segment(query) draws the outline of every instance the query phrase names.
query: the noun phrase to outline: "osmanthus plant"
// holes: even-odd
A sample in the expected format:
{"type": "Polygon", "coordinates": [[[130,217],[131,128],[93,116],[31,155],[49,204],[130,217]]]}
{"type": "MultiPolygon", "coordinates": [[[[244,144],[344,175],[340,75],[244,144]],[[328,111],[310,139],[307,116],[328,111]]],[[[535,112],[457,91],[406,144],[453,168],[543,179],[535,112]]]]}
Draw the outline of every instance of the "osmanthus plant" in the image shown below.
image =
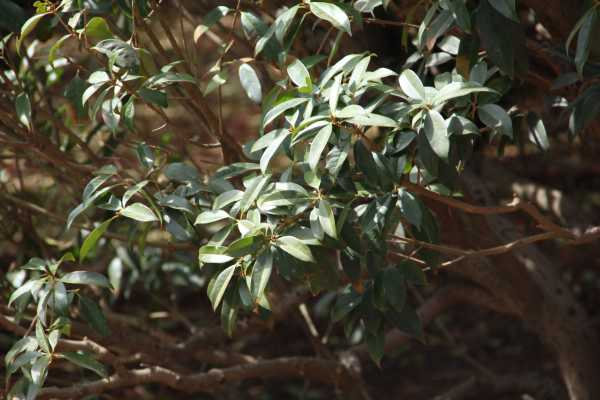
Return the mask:
{"type": "MultiPolygon", "coordinates": [[[[103,125],[116,137],[136,133],[136,109],[147,107],[165,119],[172,92],[184,97],[189,93],[215,94],[236,75],[250,100],[261,105],[259,136],[237,149],[222,131],[212,132],[235,157],[210,176],[159,148],[142,142],[134,144],[139,162],[138,173],[109,164],[94,170],[78,204],[66,218],[66,229],[71,229],[82,215],[109,215],[58,261],[33,258],[24,266],[20,284],[8,301],[23,314],[32,303],[37,310],[31,326],[5,357],[9,376],[19,370],[24,377],[11,388],[13,395],[34,398],[44,383],[48,367],[62,357],[105,378],[108,370],[89,352],[58,343],[69,336],[73,315],[83,318],[100,335],[110,334],[100,306],[81,289],[86,285],[110,290],[119,282],[121,271],[109,267],[107,276],[86,270],[86,260],[95,257],[111,225],[128,230],[131,245],[142,251],[153,244],[145,239],[155,231],[167,231],[175,244],[188,243],[197,251],[198,267],[191,273],[205,277],[207,294],[227,333],[233,334],[239,314],[270,312],[269,283],[275,274],[314,293],[336,292],[330,319],[343,325],[347,337],[362,337],[373,359],[379,363],[384,353],[384,335],[392,326],[418,338],[423,334],[417,313],[408,298],[407,285],[425,285],[425,272],[441,264],[437,218],[418,195],[422,189],[445,196],[458,196],[456,181],[478,142],[506,143],[520,137],[514,133],[513,120],[524,116],[499,104],[520,67],[515,49],[505,51],[504,40],[495,51],[479,52],[478,39],[486,46],[490,33],[484,28],[475,36],[473,24],[501,18],[517,19],[514,1],[484,1],[475,9],[462,0],[434,1],[412,35],[414,52],[403,69],[375,68],[376,53],[338,54],[342,38],[355,34],[379,7],[393,6],[383,1],[328,2],[306,1],[284,8],[273,20],[238,2],[237,9],[219,5],[205,16],[195,35],[199,41],[229,13],[242,30],[222,39],[218,60],[202,75],[195,73],[185,57],[159,65],[162,58],[143,48],[138,29],[160,13],[160,4],[150,1],[63,1],[59,3],[37,1],[38,13],[25,22],[15,43],[9,36],[4,42],[6,49],[12,42],[21,53],[24,64],[33,62],[39,42],[24,46],[38,29],[65,31],[47,50],[48,79],[60,80],[63,72],[74,66],[77,72],[65,88],[66,103],[75,110],[75,118],[95,125],[99,114],[103,125]],[[332,43],[327,54],[296,54],[298,39],[305,26],[324,27],[332,43]],[[237,59],[229,53],[235,40],[247,40],[255,51],[237,59]],[[71,41],[91,58],[87,69],[65,49],[71,41]],[[266,64],[280,71],[280,79],[267,88],[265,78],[259,79],[266,64]],[[75,272],[61,272],[63,263],[80,263],[75,272]]],[[[0,79],[21,90],[15,100],[16,114],[25,132],[45,128],[35,125],[34,81],[26,75],[6,73],[0,79]]],[[[536,115],[527,115],[530,139],[544,149],[549,146],[544,125],[536,115]]],[[[586,99],[575,104],[574,121],[581,127],[590,121],[576,107],[586,107],[586,99]]],[[[65,140],[64,147],[86,147],[76,135],[65,140]]],[[[577,48],[580,62],[585,53],[585,37],[581,33],[577,48]]],[[[213,128],[213,119],[204,116],[204,127],[213,128]]],[[[583,20],[579,30],[589,29],[583,20]]]]}

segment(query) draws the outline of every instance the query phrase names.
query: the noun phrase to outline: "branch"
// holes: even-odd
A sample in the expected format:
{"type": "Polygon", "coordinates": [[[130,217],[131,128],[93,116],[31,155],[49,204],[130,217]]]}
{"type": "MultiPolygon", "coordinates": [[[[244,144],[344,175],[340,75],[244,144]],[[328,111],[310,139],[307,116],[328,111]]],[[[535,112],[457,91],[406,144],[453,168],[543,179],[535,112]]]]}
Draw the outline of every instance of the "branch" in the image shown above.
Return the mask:
{"type": "Polygon", "coordinates": [[[116,374],[104,379],[92,382],[80,384],[65,388],[51,387],[41,390],[38,399],[81,398],[85,396],[137,385],[154,383],[163,385],[179,391],[190,393],[211,392],[232,383],[254,378],[269,379],[296,378],[334,385],[346,394],[343,398],[356,399],[364,399],[362,395],[353,390],[357,378],[336,361],[307,357],[285,357],[276,359],[261,361],[251,364],[222,369],[212,369],[207,372],[185,375],[160,367],[153,367],[128,371],[120,374],[116,374]]]}
{"type": "Polygon", "coordinates": [[[479,206],[441,195],[416,184],[406,182],[402,185],[411,192],[460,210],[473,214],[486,215],[493,215],[514,213],[523,211],[535,220],[540,228],[548,232],[552,232],[555,238],[561,238],[567,240],[568,244],[578,245],[590,243],[600,238],[600,227],[596,226],[588,228],[584,233],[578,233],[560,226],[551,221],[546,217],[533,205],[516,197],[510,204],[503,206],[479,206]]]}

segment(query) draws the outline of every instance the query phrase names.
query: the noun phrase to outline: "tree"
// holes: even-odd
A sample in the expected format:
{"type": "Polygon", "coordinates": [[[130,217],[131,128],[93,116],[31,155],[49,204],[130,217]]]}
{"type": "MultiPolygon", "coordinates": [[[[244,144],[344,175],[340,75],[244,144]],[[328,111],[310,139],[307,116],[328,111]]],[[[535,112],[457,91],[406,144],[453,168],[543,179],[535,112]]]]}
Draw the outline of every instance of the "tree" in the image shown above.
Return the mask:
{"type": "Polygon", "coordinates": [[[591,222],[525,193],[509,202],[501,201],[512,180],[497,162],[507,154],[553,154],[540,164],[559,162],[566,141],[577,154],[592,153],[598,130],[598,48],[593,42],[600,3],[546,1],[380,0],[279,2],[35,1],[34,10],[3,0],[3,49],[0,102],[0,141],[5,178],[0,196],[11,269],[7,272],[0,326],[14,336],[5,360],[8,398],[79,398],[154,384],[158,393],[209,393],[252,379],[302,379],[331,385],[344,398],[371,398],[360,371],[369,356],[376,365],[410,339],[425,340],[428,323],[458,303],[469,303],[522,320],[552,350],[570,400],[594,399],[600,397],[597,337],[583,307],[560,278],[557,263],[538,244],[594,249],[600,232],[591,222]],[[266,332],[282,335],[299,308],[314,355],[269,349],[266,332]],[[317,314],[328,333],[321,335],[312,318],[317,314]],[[419,307],[422,290],[432,279],[427,300],[419,307]],[[239,132],[230,121],[240,121],[251,133],[239,132]]]}

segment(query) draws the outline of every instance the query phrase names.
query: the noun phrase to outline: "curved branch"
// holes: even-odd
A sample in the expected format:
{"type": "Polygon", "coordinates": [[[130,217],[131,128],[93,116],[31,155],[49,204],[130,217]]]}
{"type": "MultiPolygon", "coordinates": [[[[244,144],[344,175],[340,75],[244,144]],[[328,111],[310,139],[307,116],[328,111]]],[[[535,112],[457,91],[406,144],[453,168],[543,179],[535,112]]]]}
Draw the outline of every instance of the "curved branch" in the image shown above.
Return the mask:
{"type": "Polygon", "coordinates": [[[116,374],[104,379],[92,382],[80,384],[65,388],[52,387],[44,389],[39,394],[38,399],[63,398],[81,398],[88,395],[101,393],[111,390],[143,384],[155,383],[188,393],[211,392],[227,384],[255,378],[268,379],[295,378],[306,379],[335,386],[345,393],[345,398],[361,399],[365,397],[354,389],[357,378],[338,362],[334,361],[308,357],[285,357],[276,359],[261,361],[251,364],[222,369],[212,369],[207,372],[186,375],[182,375],[162,367],[153,367],[128,371],[120,374],[116,374]]]}

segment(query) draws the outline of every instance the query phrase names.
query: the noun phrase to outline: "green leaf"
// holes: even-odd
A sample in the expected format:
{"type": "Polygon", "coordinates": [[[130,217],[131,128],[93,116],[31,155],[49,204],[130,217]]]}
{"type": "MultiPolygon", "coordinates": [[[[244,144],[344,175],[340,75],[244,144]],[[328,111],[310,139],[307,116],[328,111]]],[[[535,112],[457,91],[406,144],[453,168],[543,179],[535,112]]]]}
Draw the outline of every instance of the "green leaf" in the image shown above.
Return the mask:
{"type": "Polygon", "coordinates": [[[134,203],[119,211],[120,215],[142,222],[158,221],[156,214],[147,206],[141,203],[134,203]]]}
{"type": "Polygon", "coordinates": [[[385,331],[381,330],[375,333],[367,331],[366,333],[365,340],[369,354],[374,362],[379,366],[384,354],[385,342],[385,337],[384,332],[385,331]]]}
{"type": "Polygon", "coordinates": [[[421,206],[417,198],[411,193],[404,189],[400,189],[398,193],[398,204],[403,215],[406,220],[419,229],[420,229],[422,223],[423,217],[421,206]]]}
{"type": "Polygon", "coordinates": [[[349,287],[337,296],[336,302],[332,310],[332,321],[337,322],[341,320],[346,316],[359,305],[360,305],[362,301],[362,297],[357,293],[350,287],[349,287]]]}
{"type": "Polygon", "coordinates": [[[149,180],[144,180],[134,185],[128,189],[127,190],[124,194],[121,201],[123,207],[125,207],[130,199],[136,194],[140,192],[149,182],[149,180]]]}
{"type": "Polygon", "coordinates": [[[254,102],[260,104],[262,100],[262,89],[260,80],[254,69],[250,65],[246,63],[242,63],[240,66],[238,71],[240,82],[246,93],[249,98],[254,102]]]}
{"type": "Polygon", "coordinates": [[[450,147],[450,143],[447,126],[446,122],[439,112],[434,110],[430,110],[425,117],[424,128],[425,133],[433,151],[442,159],[447,160],[449,155],[450,147]]]}
{"type": "Polygon", "coordinates": [[[372,154],[360,140],[357,140],[354,146],[354,151],[357,167],[362,171],[365,176],[367,182],[372,186],[377,186],[379,183],[379,179],[377,171],[377,166],[373,158],[372,154]]]}
{"type": "Polygon", "coordinates": [[[16,289],[11,295],[8,302],[8,306],[10,307],[12,303],[20,297],[26,294],[30,293],[31,290],[36,287],[40,288],[43,281],[37,280],[30,280],[25,283],[16,289]]]}
{"type": "Polygon", "coordinates": [[[324,199],[320,199],[318,207],[318,216],[319,222],[324,232],[331,237],[335,239],[338,238],[335,219],[332,208],[328,201],[324,199]]]}
{"type": "Polygon", "coordinates": [[[167,94],[165,92],[144,87],[143,87],[138,90],[137,94],[145,101],[148,103],[155,104],[163,108],[167,108],[168,106],[167,94]]]}
{"type": "Polygon", "coordinates": [[[203,35],[214,25],[223,17],[232,11],[229,7],[223,6],[219,6],[209,12],[203,19],[201,24],[197,27],[194,33],[194,38],[195,42],[199,42],[198,41],[202,35],[203,35]]]}
{"type": "Polygon", "coordinates": [[[453,82],[443,87],[436,95],[433,100],[433,105],[441,105],[445,103],[450,100],[461,97],[469,95],[475,93],[479,93],[484,92],[498,94],[495,90],[487,88],[471,82],[453,82]]]}
{"type": "Polygon", "coordinates": [[[218,274],[213,282],[208,291],[208,296],[213,308],[213,311],[217,309],[235,272],[239,265],[231,265],[218,274]]]}
{"type": "Polygon", "coordinates": [[[502,134],[512,139],[513,137],[513,127],[511,118],[505,110],[496,104],[488,104],[478,107],[478,118],[488,127],[497,130],[502,134]]]}
{"type": "Polygon", "coordinates": [[[275,244],[281,249],[287,253],[298,259],[302,261],[309,262],[316,262],[309,247],[301,241],[295,237],[291,236],[282,236],[277,238],[275,244]]]}
{"type": "Polygon", "coordinates": [[[152,150],[146,143],[142,142],[136,148],[136,153],[139,161],[141,165],[147,169],[153,168],[155,161],[155,155],[152,150]]]}
{"type": "Polygon", "coordinates": [[[79,310],[82,317],[94,330],[104,337],[109,336],[111,332],[109,327],[105,316],[98,304],[94,301],[85,296],[78,294],[79,300],[79,310]]]}
{"type": "Polygon", "coordinates": [[[236,240],[229,245],[226,254],[234,258],[243,257],[249,254],[255,253],[264,243],[264,237],[261,235],[254,235],[250,236],[246,236],[236,240]]]}
{"type": "Polygon", "coordinates": [[[45,333],[44,328],[39,318],[36,322],[35,333],[36,339],[40,347],[46,354],[50,354],[51,352],[50,345],[47,338],[45,333]]]}
{"type": "Polygon", "coordinates": [[[524,28],[524,24],[519,23],[507,18],[496,10],[491,4],[496,3],[496,0],[484,0],[480,2],[476,14],[476,24],[481,42],[482,47],[487,51],[488,58],[513,80],[517,74],[522,74],[526,73],[528,66],[528,51],[526,47],[526,38],[524,28]]]}
{"type": "Polygon", "coordinates": [[[15,103],[16,113],[18,119],[21,123],[27,127],[27,129],[31,131],[32,127],[32,113],[30,100],[28,94],[22,91],[15,99],[15,103]]]}
{"type": "Polygon", "coordinates": [[[23,352],[31,352],[35,351],[38,347],[38,341],[34,337],[30,336],[25,336],[14,343],[10,349],[6,354],[4,358],[7,366],[13,363],[17,355],[23,352]]]}
{"type": "Polygon", "coordinates": [[[110,289],[111,287],[109,280],[103,275],[95,272],[85,271],[76,271],[65,274],[60,280],[62,283],[73,284],[94,285],[110,289]]]}
{"type": "Polygon", "coordinates": [[[537,145],[541,150],[546,151],[548,150],[550,146],[546,130],[543,120],[534,112],[529,112],[527,115],[527,122],[529,130],[529,136],[531,141],[537,145]]]}
{"type": "Polygon", "coordinates": [[[490,3],[496,10],[507,18],[512,20],[520,24],[520,21],[517,13],[515,0],[495,0],[490,2],[490,3]]]}
{"type": "Polygon", "coordinates": [[[226,255],[227,247],[209,245],[205,245],[200,248],[198,258],[200,264],[208,263],[215,264],[220,264],[228,262],[234,259],[232,256],[226,255]]]}
{"type": "Polygon", "coordinates": [[[74,364],[80,367],[90,370],[98,375],[103,378],[107,378],[108,374],[106,369],[104,365],[94,359],[90,354],[82,352],[66,352],[61,354],[68,360],[74,364]]]}
{"type": "Polygon", "coordinates": [[[334,79],[334,81],[329,91],[329,102],[330,112],[332,115],[336,115],[337,107],[338,102],[342,87],[343,74],[338,74],[334,79]]]}
{"type": "Polygon", "coordinates": [[[16,42],[16,48],[18,53],[20,54],[21,45],[23,41],[35,28],[39,23],[45,16],[50,15],[50,13],[43,13],[34,15],[25,22],[21,28],[20,34],[16,42]]]}
{"type": "Polygon", "coordinates": [[[299,8],[300,7],[296,5],[288,9],[279,15],[273,24],[273,28],[275,35],[276,39],[282,44],[284,43],[284,40],[287,33],[299,8]]]}
{"type": "Polygon", "coordinates": [[[584,16],[584,20],[578,35],[577,42],[576,52],[574,60],[579,76],[583,76],[583,71],[589,56],[590,47],[595,30],[596,22],[598,18],[598,7],[597,5],[593,7],[593,12],[588,13],[584,16]]]}
{"type": "Polygon", "coordinates": [[[399,77],[399,81],[400,87],[405,94],[410,98],[415,100],[419,100],[423,101],[426,97],[425,89],[419,77],[410,69],[405,69],[399,77]]]}
{"type": "Polygon", "coordinates": [[[89,20],[84,29],[84,34],[90,39],[96,41],[100,41],[111,38],[114,36],[109,27],[105,19],[101,17],[95,16],[89,20]]]}
{"type": "Polygon", "coordinates": [[[293,98],[282,102],[276,105],[267,111],[263,119],[262,126],[265,127],[274,120],[285,112],[300,105],[310,100],[307,98],[293,98]]]}
{"type": "Polygon", "coordinates": [[[263,153],[260,159],[260,167],[262,173],[266,173],[270,162],[273,157],[277,152],[281,146],[283,142],[287,139],[290,134],[289,130],[285,130],[282,134],[278,135],[267,147],[263,153]]]}
{"type": "Polygon", "coordinates": [[[267,285],[272,271],[273,260],[273,256],[270,250],[267,249],[258,256],[252,270],[250,285],[250,290],[252,297],[255,302],[262,296],[267,285]]]}
{"type": "Polygon", "coordinates": [[[288,64],[287,71],[288,75],[293,83],[300,88],[308,87],[312,87],[312,83],[308,69],[305,66],[300,59],[297,59],[289,65],[288,64]]]}
{"type": "Polygon", "coordinates": [[[113,219],[112,218],[105,221],[100,225],[98,226],[87,236],[82,245],[79,254],[79,262],[82,263],[85,259],[88,253],[94,249],[98,241],[104,234],[110,225],[113,219]]]}
{"type": "Polygon", "coordinates": [[[253,204],[262,191],[265,186],[269,181],[272,175],[269,174],[265,174],[254,178],[247,188],[240,202],[240,208],[241,212],[246,212],[253,204]]]}
{"type": "Polygon", "coordinates": [[[333,128],[331,124],[328,124],[321,128],[318,133],[313,140],[310,146],[309,154],[308,159],[309,166],[312,170],[316,169],[321,158],[321,156],[327,145],[332,134],[333,128]]]}
{"type": "Polygon", "coordinates": [[[309,2],[310,10],[313,14],[319,18],[327,21],[331,23],[334,27],[351,35],[351,30],[349,18],[342,8],[336,5],[331,3],[317,2],[309,2]]]}
{"type": "Polygon", "coordinates": [[[200,178],[198,172],[195,167],[189,165],[184,163],[172,163],[167,165],[164,171],[165,176],[169,179],[180,182],[197,182],[200,178]]]}
{"type": "Polygon", "coordinates": [[[407,293],[404,274],[396,268],[392,268],[385,270],[383,284],[386,299],[393,308],[397,311],[401,311],[405,305],[406,301],[407,293]]]}

